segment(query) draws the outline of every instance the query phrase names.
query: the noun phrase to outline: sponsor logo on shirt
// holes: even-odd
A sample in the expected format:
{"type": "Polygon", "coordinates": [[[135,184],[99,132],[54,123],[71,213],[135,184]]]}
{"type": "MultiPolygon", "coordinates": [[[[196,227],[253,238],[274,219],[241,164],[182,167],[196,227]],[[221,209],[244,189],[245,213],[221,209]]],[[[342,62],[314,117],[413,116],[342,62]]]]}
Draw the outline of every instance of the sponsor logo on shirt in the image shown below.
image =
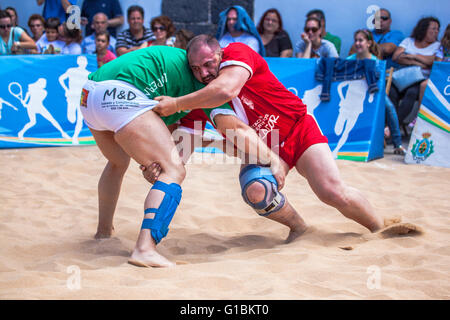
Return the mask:
{"type": "Polygon", "coordinates": [[[244,104],[245,104],[252,110],[254,110],[254,105],[253,101],[247,98],[246,96],[242,95],[241,100],[244,104]]]}
{"type": "Polygon", "coordinates": [[[265,139],[270,132],[272,132],[277,123],[279,116],[278,116],[266,114],[264,116],[260,116],[259,119],[252,124],[252,128],[257,132],[262,139],[265,139]]]}

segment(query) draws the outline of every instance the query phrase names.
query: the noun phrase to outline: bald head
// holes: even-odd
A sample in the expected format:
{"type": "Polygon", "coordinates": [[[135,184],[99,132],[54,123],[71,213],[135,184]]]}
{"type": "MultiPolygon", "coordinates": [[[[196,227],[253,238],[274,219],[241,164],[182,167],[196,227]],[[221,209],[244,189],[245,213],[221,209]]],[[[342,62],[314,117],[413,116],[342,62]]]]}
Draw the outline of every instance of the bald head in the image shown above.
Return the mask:
{"type": "Polygon", "coordinates": [[[106,14],[101,12],[95,14],[93,18],[92,27],[95,31],[97,33],[102,32],[107,30],[108,24],[108,18],[106,14]]]}
{"type": "Polygon", "coordinates": [[[191,39],[187,45],[186,52],[187,50],[187,55],[188,59],[193,55],[197,54],[200,49],[204,49],[204,47],[210,48],[212,52],[213,51],[217,53],[221,51],[221,49],[219,43],[216,38],[210,35],[202,34],[191,39]]]}
{"type": "Polygon", "coordinates": [[[216,78],[219,72],[219,68],[222,58],[222,50],[217,40],[213,36],[207,35],[200,35],[193,38],[187,45],[187,55],[190,66],[196,79],[202,83],[207,84],[216,78]]]}

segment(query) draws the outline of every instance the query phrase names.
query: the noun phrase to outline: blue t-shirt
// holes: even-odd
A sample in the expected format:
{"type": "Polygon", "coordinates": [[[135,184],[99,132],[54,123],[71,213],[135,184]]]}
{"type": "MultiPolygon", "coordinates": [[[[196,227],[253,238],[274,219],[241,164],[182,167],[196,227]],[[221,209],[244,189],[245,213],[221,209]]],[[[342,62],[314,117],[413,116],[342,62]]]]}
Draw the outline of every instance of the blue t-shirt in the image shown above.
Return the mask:
{"type": "MultiPolygon", "coordinates": [[[[328,57],[329,58],[338,58],[339,56],[335,47],[334,44],[327,40],[322,39],[320,47],[317,50],[311,49],[311,57],[316,58],[324,57],[324,58],[328,57]]],[[[303,53],[306,49],[307,46],[305,41],[301,38],[296,44],[294,50],[294,56],[296,56],[298,52],[299,53],[303,53]]]]}
{"type": "MultiPolygon", "coordinates": [[[[59,18],[61,23],[66,21],[66,13],[61,3],[61,0],[45,0],[43,11],[43,16],[45,20],[52,17],[57,17],[59,18]]],[[[77,0],[69,0],[69,2],[73,5],[77,4],[77,0]]]]}
{"type": "Polygon", "coordinates": [[[11,48],[14,42],[18,42],[19,41],[21,36],[24,31],[22,28],[18,27],[12,27],[10,33],[7,43],[6,44],[0,36],[0,55],[4,55],[11,54],[11,48]]]}
{"type": "MultiPolygon", "coordinates": [[[[100,12],[107,14],[108,19],[112,19],[123,15],[122,9],[118,0],[84,0],[81,11],[81,16],[88,18],[88,23],[85,29],[85,35],[87,36],[93,33],[95,31],[91,27],[93,20],[94,15],[100,12]]],[[[116,28],[108,28],[108,32],[114,37],[116,37],[116,28]]]]}
{"type": "MultiPolygon", "coordinates": [[[[392,30],[385,34],[377,34],[374,29],[372,32],[374,39],[378,44],[391,43],[395,44],[397,46],[401,43],[404,38],[403,32],[395,30],[392,30]]],[[[387,69],[391,67],[397,68],[399,65],[396,63],[392,61],[392,54],[389,56],[385,56],[384,58],[386,61],[386,67],[387,69]]]]}

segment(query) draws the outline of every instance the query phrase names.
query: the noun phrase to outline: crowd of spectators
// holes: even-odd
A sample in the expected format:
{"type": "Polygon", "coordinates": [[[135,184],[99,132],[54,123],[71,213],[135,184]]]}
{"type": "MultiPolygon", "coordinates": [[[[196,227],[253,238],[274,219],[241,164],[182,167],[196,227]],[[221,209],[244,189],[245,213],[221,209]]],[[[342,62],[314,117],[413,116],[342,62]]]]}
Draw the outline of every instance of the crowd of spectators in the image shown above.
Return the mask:
{"type": "MultiPolygon", "coordinates": [[[[98,67],[128,52],[155,45],[173,46],[185,49],[188,42],[195,34],[187,29],[176,30],[171,18],[164,15],[153,17],[147,27],[143,8],[137,4],[127,8],[126,16],[129,27],[118,34],[116,29],[124,24],[124,16],[119,0],[84,0],[81,10],[81,25],[85,27],[83,38],[81,28],[75,28],[67,23],[67,10],[76,0],[36,0],[38,5],[43,5],[42,14],[31,14],[27,24],[31,34],[19,25],[17,10],[9,6],[0,11],[0,54],[97,54],[98,67]]],[[[392,17],[388,9],[383,8],[378,10],[373,21],[375,28],[371,30],[359,29],[354,34],[354,43],[348,54],[348,59],[379,59],[386,60],[387,69],[392,67],[396,70],[410,66],[419,66],[424,78],[420,81],[403,89],[393,84],[389,93],[389,103],[393,103],[396,122],[401,126],[407,115],[411,112],[416,101],[420,102],[423,96],[432,65],[434,61],[450,61],[450,26],[448,25],[440,42],[437,37],[440,29],[440,21],[434,17],[425,17],[420,19],[409,37],[405,37],[401,31],[391,29],[392,17]]],[[[243,7],[234,5],[220,13],[216,37],[222,47],[232,42],[243,42],[263,56],[289,58],[338,58],[341,54],[341,38],[326,30],[325,13],[319,9],[310,10],[306,15],[303,32],[293,43],[284,28],[281,13],[275,7],[265,11],[256,26],[243,7]]],[[[385,135],[389,138],[389,129],[385,135]]]]}

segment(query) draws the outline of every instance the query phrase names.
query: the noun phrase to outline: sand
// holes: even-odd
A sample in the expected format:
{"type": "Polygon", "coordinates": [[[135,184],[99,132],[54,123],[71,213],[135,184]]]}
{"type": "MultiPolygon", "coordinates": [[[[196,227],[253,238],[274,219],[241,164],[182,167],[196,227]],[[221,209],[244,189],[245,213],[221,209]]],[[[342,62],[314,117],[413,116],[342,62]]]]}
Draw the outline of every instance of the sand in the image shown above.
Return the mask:
{"type": "Polygon", "coordinates": [[[115,236],[105,240],[94,240],[97,223],[97,182],[105,161],[96,146],[0,150],[0,299],[306,299],[450,299],[450,169],[403,164],[401,156],[387,154],[385,158],[365,163],[337,160],[343,179],[363,192],[379,213],[385,217],[401,216],[403,221],[420,227],[425,232],[393,237],[381,234],[373,234],[317,199],[304,179],[294,172],[288,175],[284,192],[311,228],[296,242],[284,244],[289,229],[272,221],[258,216],[241,201],[238,178],[239,164],[188,163],[182,202],[172,222],[168,236],[158,245],[160,252],[179,265],[171,268],[140,268],[126,263],[136,241],[143,215],[143,201],[150,185],[143,179],[136,163],[132,162],[125,178],[115,217],[115,236]]]}

